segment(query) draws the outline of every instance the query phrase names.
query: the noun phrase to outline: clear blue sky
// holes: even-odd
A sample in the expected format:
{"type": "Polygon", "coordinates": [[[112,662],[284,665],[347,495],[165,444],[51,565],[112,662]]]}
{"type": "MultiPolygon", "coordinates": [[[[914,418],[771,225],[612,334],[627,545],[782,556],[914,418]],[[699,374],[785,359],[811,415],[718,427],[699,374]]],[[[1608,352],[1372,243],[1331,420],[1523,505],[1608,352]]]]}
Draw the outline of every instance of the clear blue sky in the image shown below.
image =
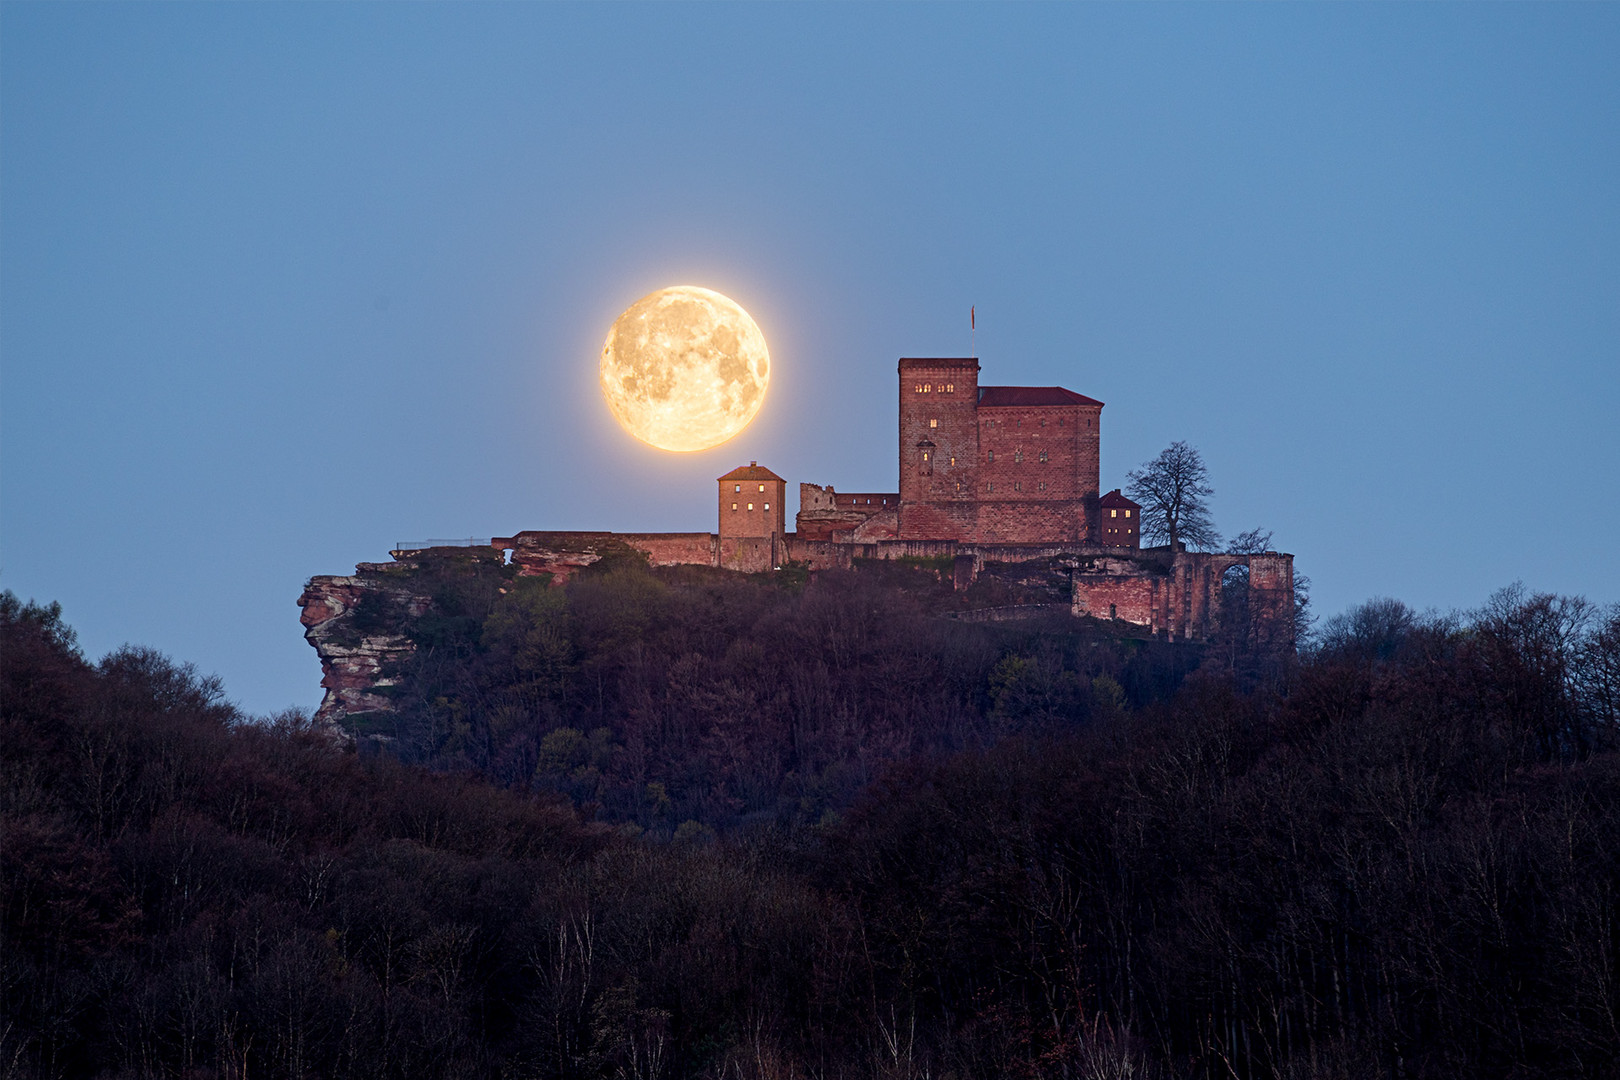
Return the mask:
{"type": "Polygon", "coordinates": [[[197,663],[254,712],[319,701],[318,666],[293,606],[306,577],[384,558],[394,540],[557,528],[712,529],[714,476],[754,458],[790,479],[893,490],[896,357],[967,352],[973,304],[986,383],[1061,384],[1104,400],[1103,486],[1177,438],[1201,448],[1214,476],[1216,523],[1229,534],[1264,524],[1311,578],[1324,615],[1378,594],[1442,609],[1473,606],[1507,582],[1620,602],[1620,5],[637,6],[310,4],[36,5],[0,4],[0,587],[62,604],[92,656],[131,640],[197,663]],[[641,294],[671,283],[704,284],[750,309],[773,346],[774,385],[755,426],[723,448],[680,458],[651,451],[614,428],[594,385],[598,347],[613,317],[641,294]]]}

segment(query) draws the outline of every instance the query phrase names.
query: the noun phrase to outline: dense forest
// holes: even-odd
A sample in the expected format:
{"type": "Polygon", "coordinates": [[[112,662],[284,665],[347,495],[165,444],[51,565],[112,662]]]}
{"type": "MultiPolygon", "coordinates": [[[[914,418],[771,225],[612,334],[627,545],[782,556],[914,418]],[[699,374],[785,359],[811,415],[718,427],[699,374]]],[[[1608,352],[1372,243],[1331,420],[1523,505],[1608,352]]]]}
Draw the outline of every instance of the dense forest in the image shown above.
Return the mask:
{"type": "MultiPolygon", "coordinates": [[[[391,714],[374,714],[347,740],[297,714],[244,718],[213,679],[140,647],[87,662],[57,609],[0,597],[1,1070],[10,1077],[1076,1078],[1620,1077],[1620,611],[1508,588],[1467,616],[1427,616],[1382,599],[1328,620],[1295,662],[1266,663],[1233,642],[1199,649],[1135,640],[1080,620],[1000,625],[939,618],[926,566],[773,579],[650,570],[612,559],[556,589],[473,562],[444,566],[391,714]]],[[[384,605],[363,615],[378,626],[400,617],[384,605]]]]}

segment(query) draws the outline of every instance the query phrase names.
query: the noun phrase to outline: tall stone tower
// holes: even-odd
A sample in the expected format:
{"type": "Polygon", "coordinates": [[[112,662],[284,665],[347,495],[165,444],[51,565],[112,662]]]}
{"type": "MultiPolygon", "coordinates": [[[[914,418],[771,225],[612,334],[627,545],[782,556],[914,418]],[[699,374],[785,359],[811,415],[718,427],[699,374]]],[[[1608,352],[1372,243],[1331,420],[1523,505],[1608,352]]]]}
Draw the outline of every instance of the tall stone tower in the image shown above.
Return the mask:
{"type": "Polygon", "coordinates": [[[977,414],[979,364],[977,358],[902,358],[899,362],[899,534],[940,539],[972,540],[975,530],[975,483],[979,442],[977,414]]]}

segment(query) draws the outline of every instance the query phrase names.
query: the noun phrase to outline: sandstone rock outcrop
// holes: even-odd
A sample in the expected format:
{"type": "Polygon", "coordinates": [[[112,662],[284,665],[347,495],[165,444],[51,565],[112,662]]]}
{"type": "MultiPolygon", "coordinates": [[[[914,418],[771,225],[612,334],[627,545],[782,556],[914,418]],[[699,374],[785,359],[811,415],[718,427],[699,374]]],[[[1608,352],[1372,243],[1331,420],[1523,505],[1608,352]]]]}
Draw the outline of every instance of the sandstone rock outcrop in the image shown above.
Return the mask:
{"type": "Polygon", "coordinates": [[[352,576],[323,575],[310,578],[298,601],[306,637],[321,659],[325,694],[315,719],[331,725],[358,714],[391,711],[394,705],[384,691],[394,684],[389,670],[413,652],[415,645],[390,614],[416,618],[427,612],[432,599],[412,592],[409,572],[419,567],[414,561],[404,560],[391,563],[361,563],[352,576]]]}

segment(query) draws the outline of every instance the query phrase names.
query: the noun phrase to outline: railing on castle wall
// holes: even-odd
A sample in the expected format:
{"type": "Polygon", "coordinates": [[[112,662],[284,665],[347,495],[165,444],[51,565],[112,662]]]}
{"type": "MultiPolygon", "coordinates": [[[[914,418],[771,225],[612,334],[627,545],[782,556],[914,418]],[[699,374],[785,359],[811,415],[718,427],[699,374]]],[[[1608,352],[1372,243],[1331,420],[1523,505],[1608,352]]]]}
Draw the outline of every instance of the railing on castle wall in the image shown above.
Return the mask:
{"type": "Polygon", "coordinates": [[[471,538],[414,540],[404,541],[398,541],[392,550],[399,551],[407,551],[422,550],[434,547],[486,547],[492,545],[492,538],[486,537],[473,537],[471,538]]]}

